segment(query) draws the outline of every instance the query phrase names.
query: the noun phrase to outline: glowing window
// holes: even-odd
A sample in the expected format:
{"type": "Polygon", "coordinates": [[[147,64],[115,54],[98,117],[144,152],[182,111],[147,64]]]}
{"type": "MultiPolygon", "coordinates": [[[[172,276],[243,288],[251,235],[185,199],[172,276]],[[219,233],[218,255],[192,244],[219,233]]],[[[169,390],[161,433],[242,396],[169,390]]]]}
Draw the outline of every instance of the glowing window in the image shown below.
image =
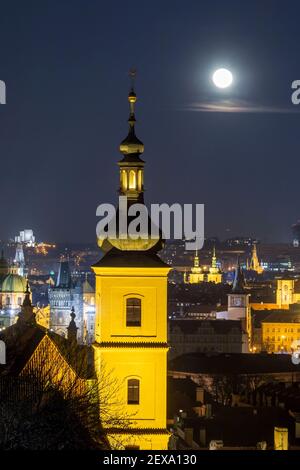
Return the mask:
{"type": "Polygon", "coordinates": [[[138,172],[138,187],[140,191],[142,188],[142,172],[140,169],[138,172]]]}
{"type": "Polygon", "coordinates": [[[127,403],[130,404],[139,404],[140,387],[140,383],[138,379],[129,379],[128,382],[128,389],[127,393],[128,393],[127,399],[127,403]]]}
{"type": "Polygon", "coordinates": [[[126,326],[129,327],[137,327],[141,326],[141,299],[137,298],[130,298],[126,299],[126,326]]]}
{"type": "Polygon", "coordinates": [[[134,170],[131,170],[129,174],[129,189],[136,189],[136,174],[134,170]]]}
{"type": "Polygon", "coordinates": [[[122,185],[124,190],[127,190],[127,173],[124,169],[122,172],[122,185]]]}

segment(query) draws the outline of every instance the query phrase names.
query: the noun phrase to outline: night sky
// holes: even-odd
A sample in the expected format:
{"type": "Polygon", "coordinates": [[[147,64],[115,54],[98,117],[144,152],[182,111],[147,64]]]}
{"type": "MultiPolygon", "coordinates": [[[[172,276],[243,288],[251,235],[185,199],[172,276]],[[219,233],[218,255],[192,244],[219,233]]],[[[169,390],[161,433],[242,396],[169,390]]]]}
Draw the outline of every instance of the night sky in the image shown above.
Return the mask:
{"type": "Polygon", "coordinates": [[[291,239],[290,227],[300,216],[300,108],[291,104],[291,82],[300,78],[300,7],[297,1],[170,1],[63,1],[12,1],[0,3],[0,77],[7,85],[7,105],[0,105],[0,190],[1,212],[0,239],[12,237],[23,228],[32,228],[40,241],[95,241],[96,208],[99,203],[117,201],[119,143],[127,135],[129,67],[137,68],[137,135],[144,142],[146,166],[145,181],[147,202],[205,203],[206,236],[225,238],[237,235],[255,236],[264,241],[287,241],[291,239]],[[218,67],[229,67],[236,80],[230,89],[219,91],[212,85],[211,74],[218,67]],[[225,101],[225,109],[235,112],[219,112],[225,101]]]}

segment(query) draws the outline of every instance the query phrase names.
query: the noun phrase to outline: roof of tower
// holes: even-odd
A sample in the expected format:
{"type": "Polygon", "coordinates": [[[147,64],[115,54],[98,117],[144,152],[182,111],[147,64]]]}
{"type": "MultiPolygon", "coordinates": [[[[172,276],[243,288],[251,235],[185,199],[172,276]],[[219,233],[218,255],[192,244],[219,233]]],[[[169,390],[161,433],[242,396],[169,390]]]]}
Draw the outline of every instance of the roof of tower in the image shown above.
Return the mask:
{"type": "Polygon", "coordinates": [[[36,319],[35,315],[31,301],[30,295],[29,284],[27,280],[26,292],[25,290],[25,295],[21,309],[21,311],[18,316],[18,323],[24,323],[33,325],[36,323],[36,319]]]}
{"type": "Polygon", "coordinates": [[[240,265],[239,260],[236,268],[235,276],[233,284],[232,293],[241,294],[245,293],[245,281],[243,272],[240,265]]]}
{"type": "Polygon", "coordinates": [[[134,83],[133,83],[135,76],[135,72],[130,72],[132,80],[132,84],[131,89],[128,95],[128,100],[130,108],[130,113],[128,121],[129,125],[129,131],[127,136],[121,143],[119,147],[121,153],[126,156],[127,154],[134,155],[134,157],[139,159],[139,155],[144,152],[144,144],[137,137],[135,133],[135,121],[136,123],[135,114],[135,104],[137,100],[136,94],[134,90],[134,83]]]}
{"type": "Polygon", "coordinates": [[[123,251],[113,248],[102,257],[98,262],[93,265],[93,267],[134,267],[141,268],[154,267],[152,268],[161,267],[170,268],[170,266],[163,262],[156,253],[150,250],[146,251],[123,251]]]}
{"type": "Polygon", "coordinates": [[[2,292],[13,293],[24,293],[26,290],[26,285],[27,283],[25,278],[15,273],[9,273],[4,279],[2,283],[1,290],[2,292]]]}
{"type": "Polygon", "coordinates": [[[69,263],[68,261],[61,261],[60,263],[59,270],[55,287],[60,288],[66,288],[68,289],[72,287],[72,279],[70,270],[69,263]]]}
{"type": "Polygon", "coordinates": [[[82,290],[84,294],[90,293],[94,293],[95,292],[93,288],[90,283],[89,283],[87,279],[86,278],[82,285],[82,290]]]}

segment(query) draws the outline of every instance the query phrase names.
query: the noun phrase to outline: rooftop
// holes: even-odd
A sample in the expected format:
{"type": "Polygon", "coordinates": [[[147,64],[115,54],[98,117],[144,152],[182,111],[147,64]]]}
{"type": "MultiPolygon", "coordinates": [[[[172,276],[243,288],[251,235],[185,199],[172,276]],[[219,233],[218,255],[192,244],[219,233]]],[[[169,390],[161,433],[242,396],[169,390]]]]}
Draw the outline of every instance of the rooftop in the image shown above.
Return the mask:
{"type": "Polygon", "coordinates": [[[192,374],[235,375],[250,374],[248,375],[273,373],[296,372],[300,372],[299,366],[293,364],[289,354],[259,354],[231,353],[215,354],[193,353],[190,353],[177,357],[170,361],[168,367],[169,371],[192,373],[192,374]]]}

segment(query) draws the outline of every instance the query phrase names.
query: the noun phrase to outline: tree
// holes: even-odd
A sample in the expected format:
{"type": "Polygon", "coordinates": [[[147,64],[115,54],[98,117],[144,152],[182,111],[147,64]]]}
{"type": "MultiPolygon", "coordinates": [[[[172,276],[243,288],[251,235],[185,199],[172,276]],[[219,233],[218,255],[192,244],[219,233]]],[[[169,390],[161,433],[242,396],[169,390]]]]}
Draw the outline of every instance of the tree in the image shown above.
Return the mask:
{"type": "MultiPolygon", "coordinates": [[[[122,404],[117,402],[118,392],[120,385],[111,372],[106,369],[105,365],[101,364],[101,379],[97,378],[94,369],[93,350],[85,346],[80,346],[56,335],[46,334],[39,343],[31,356],[18,375],[8,374],[4,372],[0,376],[0,449],[9,449],[54,450],[59,449],[100,449],[109,447],[104,428],[128,428],[132,419],[125,414],[122,404]]],[[[118,447],[120,443],[116,442],[114,447],[118,447]]]]}

